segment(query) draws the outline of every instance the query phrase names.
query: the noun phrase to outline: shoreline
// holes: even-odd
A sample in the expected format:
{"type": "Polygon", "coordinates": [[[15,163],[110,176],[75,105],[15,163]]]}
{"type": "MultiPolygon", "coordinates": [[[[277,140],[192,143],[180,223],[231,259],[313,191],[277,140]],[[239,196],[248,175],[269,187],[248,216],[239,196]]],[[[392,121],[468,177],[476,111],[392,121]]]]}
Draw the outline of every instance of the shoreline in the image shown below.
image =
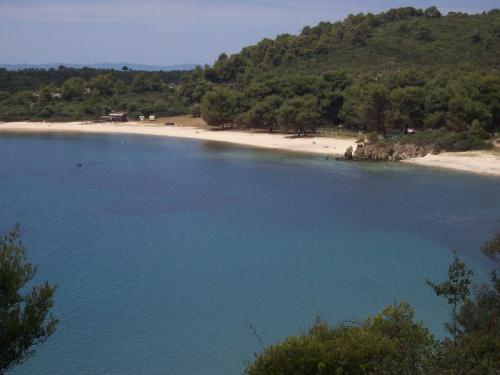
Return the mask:
{"type": "MultiPolygon", "coordinates": [[[[198,126],[183,126],[176,122],[176,126],[164,126],[157,123],[138,122],[116,123],[49,122],[25,122],[8,122],[0,123],[0,133],[59,133],[122,134],[159,136],[181,138],[227,143],[260,148],[321,155],[328,157],[342,156],[347,148],[351,146],[355,149],[357,145],[355,138],[339,138],[315,136],[305,138],[287,134],[254,132],[237,130],[213,130],[198,126]]],[[[442,168],[461,172],[500,177],[500,153],[484,151],[467,151],[469,152],[444,153],[400,161],[403,163],[427,167],[442,168]]]]}
{"type": "Polygon", "coordinates": [[[437,168],[477,174],[488,176],[493,176],[500,177],[500,154],[486,151],[468,151],[464,152],[446,152],[435,155],[429,154],[423,157],[410,159],[400,161],[403,163],[414,165],[437,168]]]}
{"type": "Polygon", "coordinates": [[[298,137],[289,134],[271,133],[247,132],[239,130],[212,130],[200,127],[190,126],[165,126],[137,122],[117,123],[108,123],[56,122],[6,122],[0,124],[0,133],[82,133],[105,134],[131,134],[183,138],[228,143],[254,147],[322,155],[335,157],[343,154],[349,146],[356,147],[356,139],[352,138],[306,137],[298,137]]]}

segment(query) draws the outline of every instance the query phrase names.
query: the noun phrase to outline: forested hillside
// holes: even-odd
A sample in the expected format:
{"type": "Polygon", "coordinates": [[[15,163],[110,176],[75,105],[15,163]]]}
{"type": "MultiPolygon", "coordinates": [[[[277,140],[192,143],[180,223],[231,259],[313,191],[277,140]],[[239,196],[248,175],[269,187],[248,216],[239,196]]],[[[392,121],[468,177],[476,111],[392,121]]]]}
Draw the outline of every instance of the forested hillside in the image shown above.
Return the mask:
{"type": "Polygon", "coordinates": [[[183,104],[178,93],[178,88],[182,77],[188,73],[184,71],[156,72],[140,72],[132,71],[125,67],[121,70],[83,68],[78,69],[61,66],[57,69],[29,69],[17,71],[0,70],[0,119],[5,121],[30,119],[35,120],[47,119],[56,120],[74,120],[95,119],[113,110],[127,111],[133,118],[143,114],[177,114],[186,112],[188,108],[183,104]]]}
{"type": "Polygon", "coordinates": [[[351,15],[341,22],[322,22],[314,27],[304,27],[300,35],[281,35],[274,40],[264,39],[257,45],[245,48],[238,54],[228,57],[223,53],[212,69],[206,70],[207,78],[215,82],[244,82],[249,79],[261,76],[273,70],[277,72],[302,70],[311,73],[323,73],[331,68],[347,70],[355,77],[367,73],[376,74],[380,76],[406,68],[414,68],[427,73],[441,69],[466,65],[482,70],[497,68],[500,62],[500,11],[495,10],[479,15],[469,15],[462,13],[450,13],[444,17],[435,7],[424,10],[412,8],[397,8],[377,15],[369,14],[351,15]]]}
{"type": "Polygon", "coordinates": [[[231,56],[222,54],[212,67],[198,68],[183,79],[183,96],[211,125],[235,125],[269,129],[280,128],[304,133],[322,126],[336,126],[340,124],[353,130],[374,131],[384,135],[407,132],[408,128],[419,129],[445,129],[455,132],[468,131],[474,123],[475,129],[492,133],[500,124],[500,10],[495,10],[476,15],[457,13],[442,14],[434,6],[425,10],[410,8],[393,9],[377,15],[369,14],[352,15],[337,23],[323,22],[314,27],[305,27],[299,36],[281,35],[274,40],[266,39],[231,56]]]}

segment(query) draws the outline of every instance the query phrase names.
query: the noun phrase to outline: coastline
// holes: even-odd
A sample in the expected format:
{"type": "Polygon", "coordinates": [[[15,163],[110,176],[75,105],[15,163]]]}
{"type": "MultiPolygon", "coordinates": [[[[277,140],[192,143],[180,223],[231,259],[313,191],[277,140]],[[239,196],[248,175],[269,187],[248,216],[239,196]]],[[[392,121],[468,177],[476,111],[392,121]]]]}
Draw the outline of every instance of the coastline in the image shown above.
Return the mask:
{"type": "Polygon", "coordinates": [[[464,172],[500,177],[500,154],[486,151],[468,151],[466,152],[447,152],[436,155],[427,155],[423,157],[410,159],[401,161],[401,162],[409,164],[430,167],[435,167],[464,172]]]}
{"type": "Polygon", "coordinates": [[[356,147],[355,138],[303,137],[297,137],[289,134],[251,132],[238,130],[211,130],[206,128],[193,126],[167,126],[138,122],[116,123],[46,122],[7,122],[0,124],[0,133],[44,133],[51,132],[109,134],[133,134],[184,138],[237,144],[247,146],[323,155],[335,157],[343,154],[349,146],[356,147]]]}
{"type": "MultiPolygon", "coordinates": [[[[334,157],[342,155],[350,145],[355,149],[357,145],[355,138],[339,138],[315,136],[307,138],[284,134],[255,132],[236,130],[212,130],[199,123],[195,123],[190,119],[185,119],[187,126],[180,125],[184,118],[180,117],[175,120],[176,126],[165,126],[158,123],[139,122],[113,123],[52,122],[10,122],[0,123],[0,133],[82,133],[105,134],[132,134],[183,138],[228,143],[260,148],[299,152],[334,157]]],[[[444,153],[406,160],[402,163],[428,167],[436,167],[463,172],[500,177],[500,153],[484,151],[467,151],[469,152],[444,153]]]]}

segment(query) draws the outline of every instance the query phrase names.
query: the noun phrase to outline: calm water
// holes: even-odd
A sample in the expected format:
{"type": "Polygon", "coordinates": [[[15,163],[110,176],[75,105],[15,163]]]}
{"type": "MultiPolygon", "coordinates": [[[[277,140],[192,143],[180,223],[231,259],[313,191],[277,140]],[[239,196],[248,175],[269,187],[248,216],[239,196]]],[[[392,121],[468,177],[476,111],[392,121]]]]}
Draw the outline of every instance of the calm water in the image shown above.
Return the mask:
{"type": "Polygon", "coordinates": [[[438,334],[442,334],[441,323],[447,318],[445,306],[425,285],[425,278],[443,279],[453,249],[460,251],[483,279],[487,266],[477,247],[500,228],[500,179],[406,166],[349,164],[308,157],[185,140],[132,136],[0,136],[0,232],[4,232],[18,220],[22,225],[22,233],[32,261],[39,265],[39,280],[46,279],[58,285],[55,313],[60,320],[59,331],[16,373],[20,374],[238,374],[260,345],[247,325],[252,323],[266,345],[308,327],[318,312],[331,323],[347,319],[360,319],[401,298],[412,303],[418,315],[438,334]]]}

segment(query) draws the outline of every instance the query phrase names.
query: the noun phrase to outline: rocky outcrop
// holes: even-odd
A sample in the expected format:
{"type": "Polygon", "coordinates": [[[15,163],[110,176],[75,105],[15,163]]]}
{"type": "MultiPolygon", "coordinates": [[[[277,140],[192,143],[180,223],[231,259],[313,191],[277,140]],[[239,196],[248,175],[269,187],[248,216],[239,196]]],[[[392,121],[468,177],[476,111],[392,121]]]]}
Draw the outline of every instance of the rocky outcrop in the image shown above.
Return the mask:
{"type": "Polygon", "coordinates": [[[344,159],[347,160],[352,160],[353,158],[353,147],[351,146],[349,146],[346,150],[344,154],[344,159]]]}
{"type": "MultiPolygon", "coordinates": [[[[428,146],[421,146],[413,144],[403,144],[395,143],[386,145],[370,144],[366,145],[360,144],[356,149],[352,155],[352,160],[361,161],[398,161],[418,157],[422,157],[433,152],[432,147],[428,146]]],[[[346,160],[351,160],[347,158],[347,150],[346,153],[346,160]]]]}

